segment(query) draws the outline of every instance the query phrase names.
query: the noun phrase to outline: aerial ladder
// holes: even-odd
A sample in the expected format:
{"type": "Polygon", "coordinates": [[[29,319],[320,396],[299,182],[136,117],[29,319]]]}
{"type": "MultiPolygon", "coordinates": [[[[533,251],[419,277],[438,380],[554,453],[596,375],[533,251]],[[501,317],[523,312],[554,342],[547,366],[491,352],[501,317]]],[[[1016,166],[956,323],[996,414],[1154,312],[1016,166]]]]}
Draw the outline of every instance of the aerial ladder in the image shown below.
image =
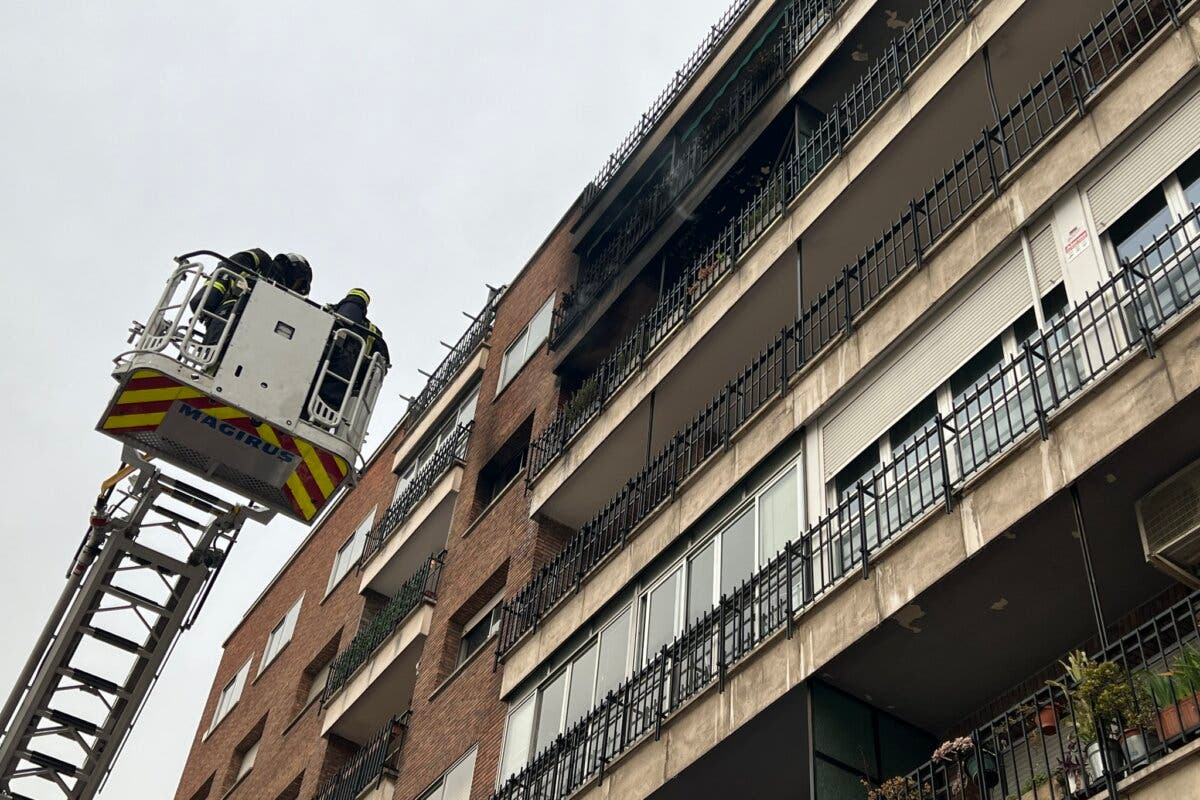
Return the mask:
{"type": "Polygon", "coordinates": [[[117,387],[96,429],[122,443],[118,470],[102,483],[82,539],[67,571],[66,584],[0,713],[0,797],[9,800],[90,800],[100,790],[181,632],[193,624],[245,522],[266,523],[278,513],[309,526],[342,488],[355,482],[366,430],[388,364],[368,349],[369,334],[332,312],[208,250],[180,256],[147,322],[132,324],[128,350],[114,358],[117,387]],[[217,287],[234,287],[232,308],[207,302],[217,287]]]}

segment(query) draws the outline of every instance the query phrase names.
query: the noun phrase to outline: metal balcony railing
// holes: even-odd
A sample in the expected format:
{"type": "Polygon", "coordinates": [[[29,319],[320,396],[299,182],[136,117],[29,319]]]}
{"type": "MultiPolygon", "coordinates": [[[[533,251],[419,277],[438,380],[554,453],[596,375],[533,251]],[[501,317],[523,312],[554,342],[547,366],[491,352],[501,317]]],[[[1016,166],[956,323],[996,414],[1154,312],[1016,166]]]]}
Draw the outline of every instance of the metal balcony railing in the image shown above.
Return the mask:
{"type": "Polygon", "coordinates": [[[639,472],[567,544],[511,602],[523,608],[514,618],[525,620],[498,638],[503,652],[610,553],[623,544],[630,531],[671,495],[677,486],[777,393],[782,393],[794,376],[833,342],[852,329],[855,319],[902,274],[920,267],[924,252],[939,242],[947,231],[988,197],[999,193],[1000,183],[1034,147],[1043,142],[1068,119],[1085,110],[1085,101],[1120,65],[1129,61],[1158,31],[1178,23],[1180,8],[1192,4],[1170,5],[1167,0],[1121,0],[1003,116],[1000,122],[985,132],[930,189],[910,202],[899,218],[854,264],[844,266],[838,279],[793,323],[780,332],[769,346],[639,472]]]}
{"type": "MultiPolygon", "coordinates": [[[[534,478],[559,455],[579,431],[599,413],[629,377],[639,371],[648,355],[689,317],[691,310],[720,280],[740,265],[739,261],[788,205],[841,152],[844,142],[856,134],[891,97],[902,90],[906,79],[982,0],[933,0],[893,42],[890,48],[851,89],[802,147],[772,171],[762,189],[718,228],[714,236],[685,271],[564,404],[531,444],[528,477],[534,478]]],[[[561,316],[578,307],[576,295],[566,295],[555,313],[561,316]]]]}
{"type": "Polygon", "coordinates": [[[364,566],[384,545],[418,504],[427,497],[437,483],[451,468],[462,464],[465,459],[470,435],[474,422],[459,425],[439,447],[384,513],[366,537],[359,563],[364,566]]]}
{"type": "Polygon", "coordinates": [[[356,800],[362,793],[380,782],[383,777],[396,774],[398,755],[405,739],[412,712],[405,713],[388,721],[383,727],[369,742],[362,746],[348,762],[318,788],[313,800],[356,800]]]}
{"type": "Polygon", "coordinates": [[[789,0],[748,61],[702,120],[703,124],[676,145],[671,154],[626,207],[620,210],[617,220],[601,236],[606,245],[599,252],[585,256],[576,288],[565,293],[554,313],[551,340],[556,345],[579,320],[589,305],[605,288],[622,266],[665,216],[674,210],[677,200],[732,138],[740,131],[764,98],[780,84],[793,63],[832,19],[845,0],[789,0]]]}
{"type": "Polygon", "coordinates": [[[435,599],[445,555],[444,551],[430,557],[401,587],[370,621],[363,625],[348,646],[332,660],[326,685],[322,697],[322,703],[326,705],[414,610],[424,603],[435,599]]]}
{"type": "MultiPolygon", "coordinates": [[[[938,415],[914,441],[856,485],[836,507],[794,539],[706,615],[694,622],[498,790],[495,798],[561,798],[604,770],[605,764],[645,735],[660,732],[666,717],[706,687],[716,682],[723,692],[727,671],[781,629],[790,635],[795,620],[838,584],[868,570],[879,550],[912,528],[916,521],[941,506],[949,510],[965,482],[1031,431],[1048,437],[1049,424],[1068,403],[1140,348],[1153,355],[1155,335],[1200,299],[1200,208],[1162,233],[1141,255],[1068,312],[1028,339],[1019,355],[982,378],[945,417],[938,415]]],[[[649,494],[635,496],[590,540],[572,539],[564,553],[504,607],[497,658],[529,630],[563,592],[582,578],[582,566],[620,545],[632,519],[707,456],[723,448],[733,433],[780,388],[799,366],[799,340],[791,338],[743,375],[738,392],[726,391],[687,438],[676,440],[655,463],[644,485],[649,494]]]]}
{"type": "Polygon", "coordinates": [[[418,395],[410,400],[406,413],[414,419],[428,409],[463,367],[471,356],[490,335],[494,323],[497,299],[503,291],[504,287],[497,289],[489,289],[488,301],[477,316],[472,318],[472,323],[433,372],[429,374],[426,384],[418,395]]]}
{"type": "Polygon", "coordinates": [[[680,69],[676,71],[671,81],[641,116],[636,126],[625,138],[583,192],[583,204],[588,207],[598,196],[679,96],[683,89],[715,52],[745,13],[753,4],[753,0],[734,0],[680,69]]]}

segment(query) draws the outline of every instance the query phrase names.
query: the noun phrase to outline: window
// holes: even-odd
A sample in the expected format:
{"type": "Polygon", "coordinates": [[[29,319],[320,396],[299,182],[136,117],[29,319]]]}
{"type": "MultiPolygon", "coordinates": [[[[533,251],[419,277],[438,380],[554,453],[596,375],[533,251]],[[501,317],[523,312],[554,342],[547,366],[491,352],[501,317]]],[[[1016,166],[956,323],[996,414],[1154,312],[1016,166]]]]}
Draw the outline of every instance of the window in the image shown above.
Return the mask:
{"type": "Polygon", "coordinates": [[[484,608],[464,625],[457,663],[461,666],[494,635],[498,632],[501,618],[502,610],[499,604],[502,598],[502,591],[488,601],[484,608]]]}
{"type": "Polygon", "coordinates": [[[274,628],[269,635],[263,657],[260,663],[259,674],[261,674],[274,659],[287,643],[291,640],[297,621],[304,595],[302,594],[274,628]]]}
{"type": "Polygon", "coordinates": [[[395,503],[417,474],[432,458],[445,441],[452,437],[459,427],[471,423],[474,419],[479,391],[479,387],[477,383],[451,414],[445,423],[431,437],[424,447],[407,464],[400,474],[392,500],[395,503]]]}
{"type": "Polygon", "coordinates": [[[235,782],[239,781],[248,773],[254,765],[257,753],[261,739],[257,739],[251,744],[241,753],[235,778],[235,782]]]}
{"type": "Polygon", "coordinates": [[[363,551],[367,536],[370,532],[377,508],[377,506],[369,512],[354,532],[337,551],[327,588],[327,593],[332,590],[357,562],[363,551]]]}
{"type": "Polygon", "coordinates": [[[501,784],[527,764],[531,756],[532,732],[538,694],[535,690],[511,710],[508,716],[500,767],[499,782],[501,784]]]}
{"type": "Polygon", "coordinates": [[[306,706],[317,699],[323,691],[328,681],[331,662],[327,661],[312,677],[303,705],[306,706]]]}
{"type": "Polygon", "coordinates": [[[1109,228],[1109,236],[1117,255],[1118,259],[1132,260],[1138,256],[1142,248],[1150,245],[1156,236],[1162,233],[1172,223],[1172,216],[1165,193],[1161,187],[1157,187],[1137,203],[1109,228]]]}
{"type": "Polygon", "coordinates": [[[501,446],[480,471],[476,487],[476,510],[481,511],[493,501],[521,474],[532,433],[533,418],[531,414],[509,437],[507,441],[501,446]]]}
{"type": "Polygon", "coordinates": [[[470,792],[474,769],[476,753],[476,748],[472,748],[470,752],[464,756],[419,797],[419,800],[468,800],[470,792]]]}
{"type": "Polygon", "coordinates": [[[549,335],[554,303],[553,294],[540,309],[536,312],[526,328],[522,331],[504,353],[501,365],[501,372],[497,390],[497,394],[507,385],[549,335]]]}
{"type": "Polygon", "coordinates": [[[239,700],[246,683],[252,660],[248,659],[245,663],[221,691],[209,729],[209,733],[216,727],[236,704],[239,700]]]}
{"type": "Polygon", "coordinates": [[[1200,206],[1200,152],[1189,158],[1179,169],[1177,173],[1187,206],[1200,206]]]}

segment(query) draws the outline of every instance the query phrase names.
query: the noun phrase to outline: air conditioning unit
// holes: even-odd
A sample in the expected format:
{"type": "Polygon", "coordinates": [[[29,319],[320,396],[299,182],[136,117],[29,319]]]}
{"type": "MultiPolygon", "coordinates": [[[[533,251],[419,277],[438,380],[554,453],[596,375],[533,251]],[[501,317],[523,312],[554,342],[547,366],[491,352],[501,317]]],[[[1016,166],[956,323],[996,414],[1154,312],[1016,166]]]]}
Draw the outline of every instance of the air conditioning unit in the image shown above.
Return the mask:
{"type": "Polygon", "coordinates": [[[1144,550],[1149,563],[1190,586],[1200,589],[1200,461],[1197,461],[1173,476],[1138,500],[1135,507],[1144,550]]]}

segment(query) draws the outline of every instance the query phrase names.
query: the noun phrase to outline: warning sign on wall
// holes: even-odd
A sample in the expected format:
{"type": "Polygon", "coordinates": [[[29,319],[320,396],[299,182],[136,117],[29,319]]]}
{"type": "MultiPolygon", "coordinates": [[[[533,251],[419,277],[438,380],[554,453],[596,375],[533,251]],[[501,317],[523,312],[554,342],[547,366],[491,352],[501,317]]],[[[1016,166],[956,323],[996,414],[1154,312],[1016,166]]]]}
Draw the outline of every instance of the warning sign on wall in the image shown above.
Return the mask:
{"type": "Polygon", "coordinates": [[[1088,229],[1075,226],[1068,231],[1063,246],[1064,254],[1068,262],[1072,261],[1081,253],[1089,247],[1090,241],[1088,229]]]}

